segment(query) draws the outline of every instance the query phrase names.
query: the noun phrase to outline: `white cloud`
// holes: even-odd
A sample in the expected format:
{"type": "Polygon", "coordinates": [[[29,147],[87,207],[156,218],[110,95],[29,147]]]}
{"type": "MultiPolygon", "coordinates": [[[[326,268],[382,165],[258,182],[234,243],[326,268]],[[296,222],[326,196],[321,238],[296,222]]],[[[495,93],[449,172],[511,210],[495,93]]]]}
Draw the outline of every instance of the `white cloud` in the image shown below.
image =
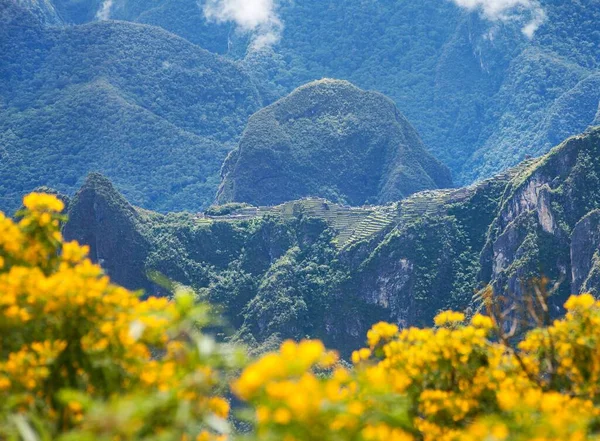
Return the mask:
{"type": "Polygon", "coordinates": [[[504,21],[527,20],[526,24],[523,26],[522,31],[528,38],[532,38],[537,29],[542,25],[546,18],[545,12],[538,0],[450,0],[461,7],[471,11],[480,11],[485,18],[491,21],[504,21]]]}
{"type": "Polygon", "coordinates": [[[204,4],[202,8],[206,19],[218,22],[234,22],[241,32],[248,32],[253,34],[253,48],[259,48],[274,44],[279,40],[283,25],[276,13],[276,0],[205,0],[204,4]]]}
{"type": "Polygon", "coordinates": [[[113,0],[104,0],[96,14],[96,18],[99,20],[107,20],[110,18],[110,14],[113,3],[113,0]]]}

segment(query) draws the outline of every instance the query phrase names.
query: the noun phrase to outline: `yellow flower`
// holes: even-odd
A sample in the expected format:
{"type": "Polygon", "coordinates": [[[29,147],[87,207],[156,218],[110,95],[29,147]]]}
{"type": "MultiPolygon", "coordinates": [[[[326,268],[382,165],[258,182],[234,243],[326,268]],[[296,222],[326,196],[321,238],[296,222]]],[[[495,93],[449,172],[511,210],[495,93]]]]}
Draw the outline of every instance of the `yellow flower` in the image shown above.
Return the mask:
{"type": "Polygon", "coordinates": [[[218,416],[224,419],[228,417],[229,411],[229,403],[224,399],[220,397],[212,397],[209,402],[209,408],[218,416]]]}
{"type": "Polygon", "coordinates": [[[267,407],[263,406],[259,406],[256,411],[256,417],[259,424],[263,424],[267,422],[269,420],[270,416],[270,411],[267,407]]]}
{"type": "Polygon", "coordinates": [[[75,412],[75,413],[83,411],[82,410],[82,404],[76,401],[69,401],[67,405],[70,411],[75,412]]]}
{"type": "Polygon", "coordinates": [[[399,330],[397,325],[392,324],[384,322],[379,322],[372,327],[367,333],[367,340],[369,345],[371,349],[375,348],[381,341],[386,341],[396,336],[399,330]]]}
{"type": "Polygon", "coordinates": [[[491,318],[480,314],[476,314],[472,317],[471,322],[471,323],[475,328],[489,329],[493,328],[493,322],[491,318]]]}
{"type": "Polygon", "coordinates": [[[571,296],[564,305],[566,309],[570,311],[579,309],[583,310],[588,309],[595,304],[595,299],[591,294],[587,293],[588,294],[584,294],[576,296],[571,296]]]}
{"type": "Polygon", "coordinates": [[[465,321],[465,316],[463,313],[451,311],[440,312],[434,319],[435,326],[440,326],[451,325],[465,321]]]}
{"type": "Polygon", "coordinates": [[[24,206],[28,209],[34,211],[41,211],[46,210],[54,212],[61,212],[64,208],[64,203],[55,196],[47,194],[41,193],[30,193],[24,197],[23,202],[24,206]]]}
{"type": "Polygon", "coordinates": [[[292,417],[291,413],[288,409],[282,408],[278,408],[273,414],[273,419],[276,423],[284,425],[289,423],[292,417]]]}

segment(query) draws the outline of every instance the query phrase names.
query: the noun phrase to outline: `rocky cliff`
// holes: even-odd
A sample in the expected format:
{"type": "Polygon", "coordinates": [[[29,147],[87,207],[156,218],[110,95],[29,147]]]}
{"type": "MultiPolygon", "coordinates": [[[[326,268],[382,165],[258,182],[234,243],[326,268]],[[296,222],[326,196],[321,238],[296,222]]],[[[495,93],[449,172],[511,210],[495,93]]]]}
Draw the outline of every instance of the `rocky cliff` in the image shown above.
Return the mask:
{"type": "Polygon", "coordinates": [[[67,240],[76,240],[90,247],[90,255],[93,260],[101,264],[108,275],[116,282],[121,284],[130,289],[141,289],[152,290],[152,285],[145,275],[144,262],[150,250],[149,240],[145,237],[143,229],[140,225],[140,215],[137,210],[126,201],[114,188],[108,179],[95,173],[89,175],[82,187],[70,202],[69,219],[62,232],[67,240]]]}

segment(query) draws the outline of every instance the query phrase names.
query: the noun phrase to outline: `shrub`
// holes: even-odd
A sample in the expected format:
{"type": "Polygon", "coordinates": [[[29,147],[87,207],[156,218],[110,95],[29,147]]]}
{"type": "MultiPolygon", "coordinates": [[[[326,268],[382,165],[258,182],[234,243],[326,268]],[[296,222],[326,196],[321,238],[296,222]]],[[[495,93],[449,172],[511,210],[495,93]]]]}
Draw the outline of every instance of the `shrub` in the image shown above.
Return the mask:
{"type": "Polygon", "coordinates": [[[191,293],[178,292],[173,300],[154,298],[141,300],[138,295],[110,283],[100,267],[89,261],[87,248],[73,242],[63,243],[59,229],[63,204],[53,196],[33,193],[25,197],[18,224],[0,214],[0,333],[0,439],[128,440],[141,439],[217,439],[228,432],[228,402],[218,396],[219,388],[225,381],[223,376],[236,360],[235,354],[223,346],[217,346],[197,328],[207,323],[207,308],[194,306],[191,293]]]}
{"type": "Polygon", "coordinates": [[[368,346],[353,353],[351,367],[318,341],[284,342],[278,352],[266,354],[250,364],[233,380],[233,370],[240,366],[243,356],[231,347],[215,342],[200,331],[209,321],[208,307],[195,305],[192,294],[180,289],[172,299],[146,298],[114,285],[89,258],[87,247],[63,241],[60,232],[62,203],[53,196],[35,193],[27,196],[17,222],[0,216],[0,440],[220,440],[236,438],[269,441],[363,441],[454,440],[459,441],[598,440],[600,373],[600,302],[588,294],[572,297],[564,304],[567,312],[563,318],[531,330],[517,343],[505,333],[506,325],[491,307],[489,316],[477,314],[468,319],[460,312],[445,311],[436,316],[434,329],[401,329],[390,323],[377,323],[367,334],[368,346]],[[248,419],[247,431],[234,434],[228,421],[230,391],[241,400],[239,416],[248,419]]]}
{"type": "Polygon", "coordinates": [[[277,354],[269,354],[247,368],[234,385],[235,392],[255,408],[258,440],[460,440],[573,440],[598,439],[592,433],[599,411],[597,407],[600,373],[600,303],[588,294],[572,297],[565,305],[568,311],[565,317],[546,328],[537,328],[527,334],[516,349],[490,340],[490,333],[498,324],[494,319],[478,314],[467,321],[461,312],[444,312],[435,317],[436,328],[399,330],[394,324],[382,323],[375,325],[367,335],[369,346],[353,353],[353,369],[335,368],[330,376],[318,376],[313,369],[330,367],[334,357],[317,342],[285,343],[277,354]]]}

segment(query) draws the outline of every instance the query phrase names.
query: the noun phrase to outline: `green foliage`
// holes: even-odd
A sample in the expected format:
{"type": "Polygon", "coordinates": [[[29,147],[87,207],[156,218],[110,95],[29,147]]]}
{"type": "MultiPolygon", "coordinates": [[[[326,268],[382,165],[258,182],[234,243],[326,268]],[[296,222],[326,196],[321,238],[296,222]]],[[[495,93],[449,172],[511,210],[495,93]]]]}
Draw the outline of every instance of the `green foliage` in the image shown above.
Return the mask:
{"type": "Polygon", "coordinates": [[[222,216],[231,214],[237,211],[242,208],[252,207],[250,204],[242,203],[237,203],[229,203],[222,205],[213,205],[204,211],[204,214],[210,216],[222,216]]]}
{"type": "Polygon", "coordinates": [[[122,192],[135,204],[161,211],[188,209],[198,211],[212,202],[219,180],[219,170],[225,157],[242,130],[248,116],[259,108],[260,99],[248,76],[232,62],[215,55],[158,28],[122,22],[104,22],[64,28],[46,28],[14,20],[0,29],[0,76],[2,83],[0,116],[0,167],[2,207],[12,212],[23,192],[45,184],[65,193],[71,193],[80,186],[89,171],[99,171],[111,178],[122,192]]]}
{"type": "Polygon", "coordinates": [[[428,153],[411,125],[399,112],[392,102],[379,94],[363,91],[346,82],[329,80],[321,80],[301,87],[288,96],[255,114],[250,120],[237,149],[229,155],[223,168],[224,178],[218,197],[221,202],[234,201],[247,202],[258,205],[272,205],[307,196],[320,196],[336,202],[356,205],[396,201],[419,190],[452,186],[449,171],[428,153]]]}
{"type": "Polygon", "coordinates": [[[596,193],[600,142],[598,129],[569,140],[539,160],[530,161],[495,178],[467,188],[421,192],[387,207],[349,208],[319,199],[306,199],[273,207],[247,207],[209,219],[186,213],[158,214],[131,207],[106,180],[94,175],[71,203],[69,224],[65,227],[66,237],[92,244],[92,256],[102,260],[114,280],[130,288],[146,287],[149,292],[161,292],[160,287],[141,283],[148,272],[157,271],[178,282],[198,289],[208,301],[219,304],[223,315],[236,331],[233,340],[244,342],[256,353],[270,349],[286,338],[318,337],[347,355],[371,324],[384,319],[407,325],[428,323],[440,309],[476,307],[471,298],[484,285],[491,284],[495,290],[517,296],[524,293],[523,282],[541,274],[560,285],[552,302],[556,312],[570,290],[593,289],[598,274],[596,250],[600,247],[600,232],[594,214],[600,203],[596,193]],[[132,244],[125,251],[119,244],[132,244]]]}
{"type": "MultiPolygon", "coordinates": [[[[313,0],[282,3],[277,12],[285,25],[280,43],[262,51],[248,50],[249,37],[232,31],[232,24],[207,23],[196,0],[127,0],[113,2],[111,18],[154,25],[173,33],[161,32],[157,27],[104,23],[51,30],[39,28],[39,24],[84,23],[95,20],[99,0],[54,0],[55,14],[43,3],[28,6],[30,12],[20,14],[14,2],[3,6],[1,44],[2,115],[0,129],[1,156],[12,172],[4,172],[3,205],[13,209],[20,191],[47,184],[63,192],[73,192],[87,171],[98,170],[110,176],[134,203],[163,211],[185,208],[200,210],[208,206],[219,181],[217,169],[253,112],[307,82],[327,77],[346,79],[365,89],[373,89],[388,95],[414,125],[433,154],[451,168],[457,183],[468,183],[514,165],[529,155],[543,154],[561,140],[598,122],[600,33],[596,30],[600,15],[596,0],[574,2],[542,1],[548,18],[530,41],[521,34],[521,22],[493,24],[474,13],[466,14],[450,2],[427,0],[419,2],[384,0],[374,2],[350,1],[343,4],[313,0]],[[28,166],[39,158],[32,151],[40,152],[48,171],[36,171],[28,166]],[[197,45],[235,60],[231,63],[204,53],[197,45]],[[106,165],[101,156],[120,166],[117,171],[106,165]],[[85,158],[71,167],[72,155],[85,158]],[[177,167],[165,162],[166,158],[176,158],[177,167]]],[[[310,190],[334,200],[351,202],[347,190],[329,183],[310,190]]],[[[334,117],[321,121],[324,126],[349,124],[334,117]]],[[[313,133],[300,133],[301,141],[309,143],[313,133]]]]}
{"type": "Polygon", "coordinates": [[[349,80],[361,88],[377,90],[390,97],[417,130],[434,155],[450,167],[457,183],[470,183],[474,179],[488,178],[494,173],[518,163],[528,154],[542,154],[567,137],[581,132],[594,121],[599,99],[598,82],[600,35],[597,28],[600,12],[596,0],[573,2],[541,1],[548,18],[530,41],[521,34],[522,22],[495,24],[480,18],[476,13],[466,14],[450,2],[427,0],[417,2],[389,0],[373,2],[352,1],[341,3],[306,0],[301,3],[284,3],[278,12],[286,26],[276,52],[284,61],[279,75],[268,80],[289,90],[311,80],[329,77],[349,80]]]}

